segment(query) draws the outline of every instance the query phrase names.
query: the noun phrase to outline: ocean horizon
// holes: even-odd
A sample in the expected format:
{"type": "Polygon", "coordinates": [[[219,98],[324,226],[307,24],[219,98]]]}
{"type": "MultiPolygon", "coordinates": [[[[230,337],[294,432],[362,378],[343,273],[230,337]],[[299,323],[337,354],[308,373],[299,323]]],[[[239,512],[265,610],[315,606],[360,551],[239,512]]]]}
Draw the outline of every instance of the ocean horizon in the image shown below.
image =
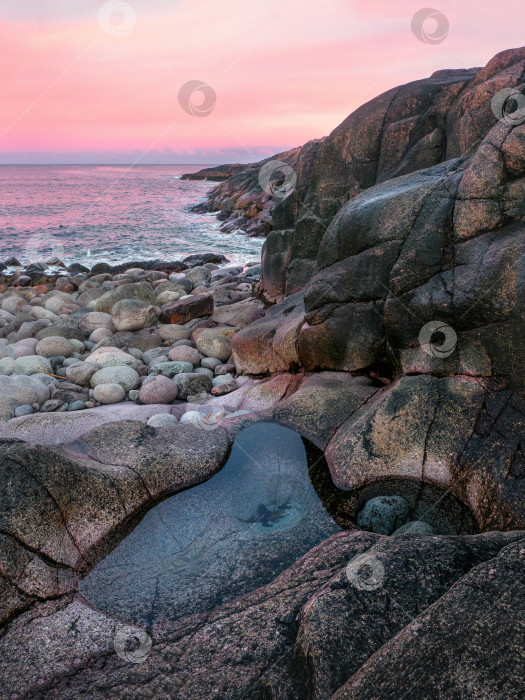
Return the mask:
{"type": "Polygon", "coordinates": [[[117,264],[140,259],[176,260],[191,254],[209,252],[223,254],[233,263],[249,262],[259,258],[263,240],[248,237],[241,232],[226,234],[219,230],[219,222],[215,213],[198,214],[189,210],[192,206],[204,200],[216,182],[181,180],[183,174],[195,172],[210,165],[105,165],[0,165],[0,190],[2,194],[0,206],[0,261],[14,256],[24,264],[57,256],[67,264],[77,262],[91,266],[99,262],[117,264]]]}

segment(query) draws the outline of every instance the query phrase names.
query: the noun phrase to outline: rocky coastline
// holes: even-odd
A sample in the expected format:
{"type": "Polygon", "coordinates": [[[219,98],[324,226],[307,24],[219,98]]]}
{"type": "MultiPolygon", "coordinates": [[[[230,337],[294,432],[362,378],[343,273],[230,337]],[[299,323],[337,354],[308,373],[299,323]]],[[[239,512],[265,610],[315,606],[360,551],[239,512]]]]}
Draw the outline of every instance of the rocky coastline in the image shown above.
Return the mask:
{"type": "Polygon", "coordinates": [[[8,698],[271,698],[276,700],[428,698],[516,699],[524,695],[523,649],[525,570],[525,119],[514,96],[525,92],[525,47],[500,53],[483,68],[444,71],[385,93],[359,108],[327,137],[274,158],[294,171],[293,191],[281,198],[261,188],[260,173],[270,160],[240,168],[221,165],[219,178],[229,174],[200,206],[221,213],[225,229],[266,236],[260,265],[234,266],[212,253],[175,262],[149,261],[89,269],[52,260],[23,267],[15,258],[0,264],[0,689],[8,698]],[[219,473],[242,429],[264,421],[289,427],[325,453],[327,469],[312,476],[315,483],[328,480],[338,491],[333,504],[348,516],[347,529],[329,536],[266,584],[209,610],[181,617],[172,623],[141,627],[93,606],[78,591],[79,582],[160,502],[219,473]],[[498,113],[500,91],[508,97],[498,113]]]}

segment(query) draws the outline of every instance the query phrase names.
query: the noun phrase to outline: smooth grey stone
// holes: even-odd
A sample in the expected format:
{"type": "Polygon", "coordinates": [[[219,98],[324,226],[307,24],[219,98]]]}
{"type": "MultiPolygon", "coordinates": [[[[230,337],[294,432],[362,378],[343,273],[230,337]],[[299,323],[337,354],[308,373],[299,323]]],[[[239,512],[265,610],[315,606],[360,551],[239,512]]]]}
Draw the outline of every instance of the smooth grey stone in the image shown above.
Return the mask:
{"type": "Polygon", "coordinates": [[[19,417],[33,414],[34,410],[32,406],[27,404],[19,406],[15,409],[14,414],[15,417],[19,417]]]}
{"type": "Polygon", "coordinates": [[[358,528],[362,530],[373,532],[380,534],[389,535],[403,525],[409,520],[409,506],[407,500],[400,496],[379,496],[369,500],[358,514],[357,523],[358,528]]]}
{"type": "Polygon", "coordinates": [[[75,411],[82,410],[86,408],[86,405],[84,401],[78,400],[69,404],[67,410],[70,411],[75,411]]]}

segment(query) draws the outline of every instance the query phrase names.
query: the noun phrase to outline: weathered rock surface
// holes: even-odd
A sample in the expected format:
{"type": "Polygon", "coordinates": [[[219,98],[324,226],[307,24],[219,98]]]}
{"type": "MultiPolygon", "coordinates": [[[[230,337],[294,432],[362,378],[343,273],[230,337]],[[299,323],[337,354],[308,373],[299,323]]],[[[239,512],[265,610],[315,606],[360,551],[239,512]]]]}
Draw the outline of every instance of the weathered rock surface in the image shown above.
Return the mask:
{"type": "Polygon", "coordinates": [[[524,125],[496,121],[490,103],[497,90],[520,85],[525,67],[525,49],[500,53],[483,70],[438,72],[433,77],[390,90],[357,110],[319,146],[303,208],[299,208],[295,219],[271,233],[265,245],[260,290],[270,301],[287,297],[234,339],[237,368],[255,374],[296,369],[359,371],[387,360],[397,375],[417,373],[501,377],[514,389],[523,390],[522,358],[524,349],[523,204],[525,197],[524,125]],[[426,324],[437,320],[451,327],[452,353],[439,355],[440,342],[430,338],[424,351],[419,336],[426,324]],[[301,325],[299,310],[290,311],[290,303],[304,293],[304,320],[301,325]],[[297,326],[290,318],[296,314],[297,326]]]}
{"type": "Polygon", "coordinates": [[[341,425],[328,445],[326,455],[335,484],[348,491],[393,478],[405,478],[440,485],[468,505],[475,516],[481,529],[504,529],[523,526],[525,522],[525,485],[521,447],[525,426],[525,407],[523,399],[509,391],[494,392],[489,385],[470,377],[439,378],[426,375],[407,377],[376,393],[371,400],[341,425]]]}
{"type": "Polygon", "coordinates": [[[115,405],[86,409],[79,413],[40,413],[13,419],[6,424],[0,424],[0,439],[25,441],[32,444],[41,445],[59,445],[68,443],[75,440],[84,434],[100,426],[125,420],[140,421],[144,423],[152,416],[166,411],[167,406],[159,404],[146,405],[140,406],[132,402],[128,402],[115,405]]]}
{"type": "MultiPolygon", "coordinates": [[[[373,185],[453,159],[472,156],[496,121],[491,108],[491,99],[499,89],[519,86],[523,78],[525,52],[523,48],[497,54],[484,69],[439,71],[429,78],[395,88],[372,100],[355,111],[322,142],[316,155],[307,189],[296,206],[288,197],[290,213],[288,219],[273,221],[276,232],[269,235],[263,254],[263,290],[267,284],[270,295],[275,297],[279,292],[290,294],[305,286],[318,267],[316,260],[326,228],[342,205],[373,185]],[[286,231],[295,227],[294,232],[289,236],[286,231]]],[[[490,200],[494,195],[486,189],[482,198],[490,200]]],[[[478,202],[478,212],[483,212],[483,202],[478,202]]]]}
{"type": "Polygon", "coordinates": [[[389,699],[398,698],[402,694],[409,700],[435,696],[464,698],[475,697],[484,700],[495,698],[519,698],[523,693],[523,645],[524,613],[519,601],[523,598],[525,581],[525,545],[523,540],[502,548],[498,556],[476,566],[433,605],[416,617],[409,625],[377,651],[334,696],[334,700],[363,700],[373,697],[389,699]]]}
{"type": "Polygon", "coordinates": [[[111,314],[115,304],[121,300],[132,299],[144,302],[148,304],[155,305],[157,301],[156,297],[152,290],[151,286],[144,282],[129,284],[124,284],[114,289],[108,291],[96,300],[95,311],[111,314]]]}
{"type": "Polygon", "coordinates": [[[238,370],[242,370],[250,374],[261,374],[297,369],[299,365],[299,357],[297,344],[300,330],[304,322],[304,309],[303,298],[301,294],[291,296],[279,305],[270,308],[263,318],[254,322],[235,335],[232,343],[233,357],[238,370]]]}
{"type": "MultiPolygon", "coordinates": [[[[210,192],[207,201],[194,207],[194,211],[219,211],[219,219],[224,221],[220,229],[227,232],[241,230],[251,236],[265,236],[273,229],[272,219],[282,207],[280,200],[272,197],[269,189],[262,189],[259,179],[261,166],[276,160],[293,168],[296,173],[299,192],[302,194],[310,180],[314,160],[323,139],[309,141],[304,147],[295,148],[259,162],[240,167],[229,166],[233,171],[229,178],[210,192]]],[[[297,195],[292,195],[295,207],[300,200],[297,195]]],[[[197,177],[207,171],[197,172],[197,177]]]]}
{"type": "Polygon", "coordinates": [[[213,297],[210,295],[201,295],[203,296],[187,297],[162,307],[159,319],[163,323],[182,324],[194,319],[212,315],[214,308],[213,297]]]}
{"type": "Polygon", "coordinates": [[[306,377],[297,390],[288,398],[280,402],[274,413],[274,419],[299,431],[313,442],[323,448],[339,426],[345,422],[353,413],[370,399],[378,390],[367,377],[353,377],[345,373],[322,372],[306,377]]]}
{"type": "Polygon", "coordinates": [[[157,312],[154,306],[138,299],[124,299],[117,302],[112,308],[111,316],[113,325],[117,331],[129,331],[138,330],[155,325],[157,318],[157,312]]]}
{"type": "MultiPolygon", "coordinates": [[[[288,697],[301,698],[328,698],[344,684],[342,697],[353,697],[351,685],[368,680],[361,670],[378,664],[376,686],[368,685],[361,697],[373,697],[373,686],[398,690],[378,697],[398,697],[408,677],[431,693],[431,681],[441,682],[434,656],[420,644],[399,646],[397,666],[383,666],[381,657],[386,644],[430,624],[428,649],[432,648],[436,627],[431,624],[438,609],[440,620],[452,619],[464,610],[467,600],[480,601],[480,615],[486,616],[486,598],[498,598],[498,582],[476,572],[501,571],[506,593],[497,608],[508,610],[523,586],[523,568],[516,558],[524,533],[494,534],[463,538],[385,538],[371,533],[341,532],[316,547],[273,582],[207,614],[192,617],[152,630],[152,648],[144,663],[131,665],[115,655],[114,636],[126,623],[92,610],[80,599],[65,595],[58,602],[40,603],[11,623],[1,642],[0,665],[5,692],[34,693],[40,698],[51,690],[56,697],[69,697],[87,692],[95,699],[106,697],[109,686],[113,697],[156,697],[160,695],[204,699],[219,693],[228,698],[288,697]],[[418,677],[416,665],[404,661],[412,656],[426,661],[425,673],[418,677]],[[361,568],[363,560],[381,568],[375,578],[361,568]],[[476,581],[475,594],[468,582],[471,578],[476,581]],[[398,667],[403,670],[399,677],[393,670],[398,667]],[[51,644],[37,643],[50,637],[51,644]],[[514,575],[509,578],[509,564],[514,575]]],[[[474,677],[462,668],[466,660],[446,650],[442,664],[447,670],[443,686],[457,676],[470,678],[469,692],[492,690],[519,688],[517,638],[507,637],[504,645],[511,655],[510,672],[491,681],[481,667],[474,677]]],[[[474,659],[479,648],[492,668],[499,646],[495,639],[482,650],[484,636],[480,629],[478,645],[456,621],[445,631],[449,637],[460,633],[474,659]]],[[[507,616],[491,614],[492,628],[502,630],[507,616]]],[[[519,625],[519,612],[513,624],[519,625]]]]}

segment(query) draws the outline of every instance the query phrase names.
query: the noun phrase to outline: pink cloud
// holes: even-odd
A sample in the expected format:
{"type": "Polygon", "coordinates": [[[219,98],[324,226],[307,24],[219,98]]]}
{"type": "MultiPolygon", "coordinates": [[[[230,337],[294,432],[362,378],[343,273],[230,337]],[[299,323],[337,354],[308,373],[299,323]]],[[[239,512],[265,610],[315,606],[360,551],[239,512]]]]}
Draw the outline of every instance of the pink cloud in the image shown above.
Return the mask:
{"type": "Polygon", "coordinates": [[[74,2],[67,13],[60,12],[61,0],[55,0],[48,11],[26,11],[24,16],[0,16],[0,45],[2,108],[0,115],[0,153],[59,153],[144,151],[149,148],[183,153],[193,150],[245,149],[246,159],[268,146],[285,148],[328,133],[352,110],[374,96],[398,84],[426,76],[441,68],[483,65],[499,50],[520,45],[520,5],[513,0],[505,2],[505,12],[494,6],[483,7],[471,0],[442,0],[437,8],[447,16],[451,29],[442,44],[431,46],[415,39],[410,27],[411,17],[422,5],[411,0],[395,3],[384,0],[331,0],[323,5],[311,0],[267,0],[263,3],[247,3],[243,0],[182,0],[177,4],[163,0],[129,2],[135,6],[136,22],[128,36],[120,37],[105,33],[97,21],[100,2],[74,2]],[[186,114],[178,104],[179,87],[192,78],[208,82],[217,92],[217,107],[208,117],[199,119],[186,114]]]}

